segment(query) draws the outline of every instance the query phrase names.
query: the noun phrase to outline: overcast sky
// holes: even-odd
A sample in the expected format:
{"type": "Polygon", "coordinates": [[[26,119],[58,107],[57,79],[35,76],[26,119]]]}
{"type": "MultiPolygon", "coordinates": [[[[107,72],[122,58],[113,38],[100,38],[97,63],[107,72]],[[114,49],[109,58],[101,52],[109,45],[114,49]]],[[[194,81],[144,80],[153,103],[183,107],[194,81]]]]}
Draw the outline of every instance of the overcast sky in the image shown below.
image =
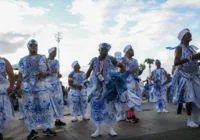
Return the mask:
{"type": "MultiPolygon", "coordinates": [[[[177,46],[179,43],[177,36],[178,32],[184,28],[189,28],[193,34],[193,39],[192,43],[200,48],[200,4],[199,0],[42,0],[0,0],[0,56],[5,57],[13,64],[18,63],[20,58],[27,55],[28,51],[26,46],[28,41],[33,38],[37,40],[39,44],[39,53],[47,55],[48,49],[53,46],[58,46],[53,35],[58,31],[62,32],[63,38],[60,43],[61,55],[60,53],[61,63],[61,73],[65,76],[61,79],[65,82],[68,74],[71,70],[71,64],[74,60],[78,60],[82,66],[87,66],[91,58],[98,55],[98,44],[101,42],[109,42],[112,46],[110,53],[112,55],[117,51],[123,51],[123,48],[128,44],[132,45],[135,51],[135,56],[141,64],[148,57],[161,60],[164,68],[170,73],[173,60],[174,52],[165,50],[165,47],[170,46],[177,46]]],[[[147,69],[141,77],[145,77],[149,74],[147,69]]]]}

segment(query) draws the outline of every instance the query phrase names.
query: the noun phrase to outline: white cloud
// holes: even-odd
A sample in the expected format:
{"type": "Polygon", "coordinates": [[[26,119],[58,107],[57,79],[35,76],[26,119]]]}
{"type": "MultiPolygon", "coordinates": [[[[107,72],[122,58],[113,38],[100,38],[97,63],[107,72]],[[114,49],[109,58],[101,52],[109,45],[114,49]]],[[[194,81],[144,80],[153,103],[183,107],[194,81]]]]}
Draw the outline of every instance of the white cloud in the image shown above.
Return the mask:
{"type": "MultiPolygon", "coordinates": [[[[80,22],[76,23],[64,23],[51,24],[51,20],[49,20],[49,24],[41,25],[43,24],[26,24],[22,21],[26,21],[31,17],[45,16],[45,14],[50,10],[40,7],[32,7],[27,3],[20,1],[13,1],[0,1],[0,18],[5,19],[0,27],[0,32],[22,32],[29,35],[29,38],[35,38],[39,43],[39,53],[47,55],[48,48],[57,45],[53,34],[60,30],[63,34],[63,39],[60,44],[61,52],[61,71],[64,77],[61,79],[66,81],[68,73],[72,70],[70,65],[74,60],[78,60],[85,70],[91,58],[98,55],[98,46],[100,42],[108,42],[113,46],[109,54],[113,55],[115,51],[122,51],[125,45],[130,44],[134,47],[136,58],[142,63],[146,57],[161,59],[163,66],[169,73],[171,70],[171,66],[173,63],[173,52],[165,51],[165,47],[178,45],[177,34],[182,28],[188,27],[195,32],[199,27],[200,20],[199,15],[192,11],[186,10],[183,14],[170,9],[162,8],[164,6],[159,4],[154,0],[149,1],[146,3],[141,1],[135,0],[73,0],[72,4],[65,7],[65,9],[73,15],[69,16],[76,16],[80,17],[80,22]],[[106,21],[107,22],[117,23],[109,26],[105,26],[106,21]],[[3,14],[6,12],[8,13],[9,18],[3,14]],[[9,9],[13,9],[11,14],[9,9]]],[[[15,56],[21,56],[26,55],[28,52],[26,46],[25,48],[21,48],[16,51],[15,56]]],[[[22,36],[15,36],[10,42],[14,44],[22,40],[22,36]]],[[[194,45],[200,46],[198,39],[198,34],[194,34],[194,45]]],[[[5,56],[14,63],[19,62],[10,54],[5,56]]],[[[148,75],[148,71],[146,70],[142,77],[146,77],[148,75]]],[[[163,5],[170,5],[170,0],[163,5]]],[[[191,6],[191,2],[187,5],[191,6]]],[[[23,42],[27,42],[26,38],[23,42]]]]}
{"type": "Polygon", "coordinates": [[[36,17],[41,16],[48,12],[49,10],[45,8],[39,7],[32,7],[27,3],[22,1],[18,1],[11,0],[7,1],[0,1],[0,18],[4,20],[1,20],[0,32],[9,32],[16,31],[20,32],[24,30],[23,28],[25,28],[23,25],[23,21],[26,15],[27,16],[34,16],[36,17]]]}
{"type": "Polygon", "coordinates": [[[51,7],[55,6],[54,5],[54,3],[49,3],[48,5],[51,7]]]}
{"type": "Polygon", "coordinates": [[[162,5],[163,8],[167,8],[182,7],[193,7],[200,8],[200,4],[199,0],[166,0],[168,1],[162,5]]]}

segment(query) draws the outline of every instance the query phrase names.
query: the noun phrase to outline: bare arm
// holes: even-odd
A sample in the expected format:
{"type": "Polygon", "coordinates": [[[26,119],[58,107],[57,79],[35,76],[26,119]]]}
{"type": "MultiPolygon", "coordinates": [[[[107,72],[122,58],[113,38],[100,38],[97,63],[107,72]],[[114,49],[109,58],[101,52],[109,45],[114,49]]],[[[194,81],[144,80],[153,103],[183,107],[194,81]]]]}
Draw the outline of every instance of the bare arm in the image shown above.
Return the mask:
{"type": "Polygon", "coordinates": [[[114,66],[119,67],[120,68],[120,72],[125,72],[125,66],[123,62],[123,61],[119,63],[120,62],[116,62],[118,61],[114,58],[111,59],[113,60],[111,60],[114,66]]]}
{"type": "Polygon", "coordinates": [[[86,78],[87,80],[90,76],[93,69],[93,65],[91,64],[87,72],[86,73],[86,78]]]}
{"type": "Polygon", "coordinates": [[[68,82],[70,87],[72,87],[76,89],[80,89],[78,90],[82,89],[82,86],[76,84],[75,85],[73,81],[73,77],[74,76],[70,75],[68,77],[68,82]]]}
{"type": "Polygon", "coordinates": [[[177,49],[176,47],[175,54],[174,66],[176,66],[181,65],[189,61],[189,59],[188,58],[184,59],[181,60],[182,52],[182,48],[178,47],[177,49]]]}
{"type": "Polygon", "coordinates": [[[164,85],[166,85],[170,79],[170,77],[165,70],[165,75],[167,79],[166,80],[163,84],[164,85]]]}
{"type": "Polygon", "coordinates": [[[51,71],[50,70],[48,63],[48,60],[46,58],[46,63],[47,71],[51,71]]]}
{"type": "Polygon", "coordinates": [[[154,81],[155,80],[153,76],[153,72],[151,72],[150,80],[154,81]]]}
{"type": "Polygon", "coordinates": [[[18,73],[17,82],[17,88],[21,88],[22,76],[21,72],[18,73]]]}
{"type": "MultiPolygon", "coordinates": [[[[189,59],[189,58],[181,59],[182,51],[182,49],[180,48],[176,48],[176,53],[175,57],[174,66],[176,66],[181,65],[190,61],[189,59]]],[[[196,60],[194,59],[199,60],[200,60],[200,53],[196,53],[198,54],[193,55],[190,59],[196,60]]]]}
{"type": "Polygon", "coordinates": [[[10,83],[10,88],[13,88],[14,86],[15,79],[14,74],[12,67],[10,63],[7,59],[3,58],[6,64],[6,72],[7,72],[10,83]]]}

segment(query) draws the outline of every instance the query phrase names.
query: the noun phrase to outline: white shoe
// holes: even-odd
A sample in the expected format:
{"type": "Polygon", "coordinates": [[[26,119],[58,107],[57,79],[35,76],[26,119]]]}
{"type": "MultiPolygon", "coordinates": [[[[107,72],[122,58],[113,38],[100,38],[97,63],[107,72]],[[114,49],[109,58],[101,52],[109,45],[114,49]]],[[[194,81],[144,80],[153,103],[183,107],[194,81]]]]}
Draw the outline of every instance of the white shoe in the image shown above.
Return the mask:
{"type": "Polygon", "coordinates": [[[22,116],[18,119],[20,120],[24,120],[24,117],[22,116]]]}
{"type": "Polygon", "coordinates": [[[157,110],[157,113],[161,113],[161,110],[157,110]]]}
{"type": "Polygon", "coordinates": [[[78,116],[73,116],[71,120],[72,122],[76,122],[78,120],[77,117],[78,116]]]}
{"type": "Polygon", "coordinates": [[[126,119],[126,118],[120,115],[117,119],[117,121],[125,121],[126,119]]]}
{"type": "Polygon", "coordinates": [[[83,116],[83,120],[90,120],[90,118],[85,115],[83,116]]]}
{"type": "Polygon", "coordinates": [[[111,127],[109,131],[109,135],[114,136],[118,135],[117,134],[112,127],[111,127]]]}
{"type": "Polygon", "coordinates": [[[101,135],[101,130],[99,125],[96,130],[91,136],[93,138],[95,138],[101,135]]]}
{"type": "Polygon", "coordinates": [[[195,128],[199,127],[200,126],[193,121],[188,120],[187,125],[188,127],[195,128]]]}
{"type": "Polygon", "coordinates": [[[163,109],[164,114],[165,113],[169,113],[169,111],[165,109],[163,109]]]}

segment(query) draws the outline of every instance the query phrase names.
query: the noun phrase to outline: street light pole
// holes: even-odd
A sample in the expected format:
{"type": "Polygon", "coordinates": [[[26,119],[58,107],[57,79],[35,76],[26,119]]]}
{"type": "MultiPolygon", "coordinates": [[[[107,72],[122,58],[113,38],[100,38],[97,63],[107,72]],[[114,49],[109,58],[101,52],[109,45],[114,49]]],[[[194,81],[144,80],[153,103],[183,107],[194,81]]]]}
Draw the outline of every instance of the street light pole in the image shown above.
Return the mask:
{"type": "Polygon", "coordinates": [[[55,35],[56,40],[58,44],[57,51],[58,49],[58,61],[60,61],[60,51],[59,44],[61,39],[64,39],[62,37],[62,33],[61,32],[57,32],[55,35]]]}

